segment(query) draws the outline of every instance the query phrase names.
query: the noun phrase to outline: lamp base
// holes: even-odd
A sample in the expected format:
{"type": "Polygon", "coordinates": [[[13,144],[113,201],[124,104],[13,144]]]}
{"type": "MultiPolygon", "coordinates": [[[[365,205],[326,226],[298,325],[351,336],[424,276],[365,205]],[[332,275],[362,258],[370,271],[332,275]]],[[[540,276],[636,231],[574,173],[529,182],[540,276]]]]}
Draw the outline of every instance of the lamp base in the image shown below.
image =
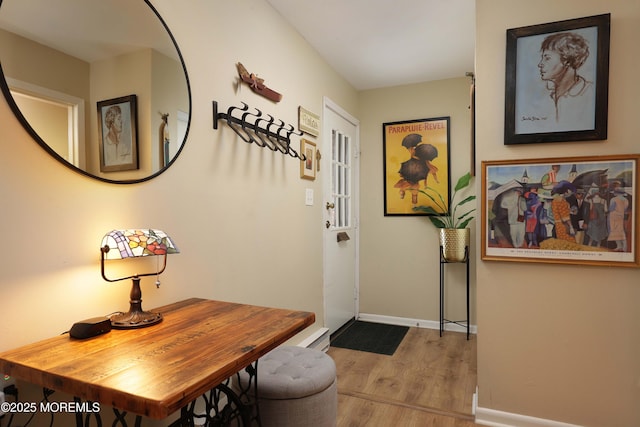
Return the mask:
{"type": "Polygon", "coordinates": [[[158,313],[143,311],[130,311],[128,312],[111,316],[110,319],[112,328],[119,329],[127,329],[140,328],[154,325],[161,322],[163,319],[162,315],[158,313]]]}
{"type": "Polygon", "coordinates": [[[162,315],[158,313],[144,311],[142,308],[142,304],[140,284],[140,279],[137,275],[132,278],[132,287],[130,295],[130,308],[128,312],[124,313],[115,314],[110,317],[112,328],[119,329],[125,329],[140,328],[154,325],[162,321],[162,315]]]}

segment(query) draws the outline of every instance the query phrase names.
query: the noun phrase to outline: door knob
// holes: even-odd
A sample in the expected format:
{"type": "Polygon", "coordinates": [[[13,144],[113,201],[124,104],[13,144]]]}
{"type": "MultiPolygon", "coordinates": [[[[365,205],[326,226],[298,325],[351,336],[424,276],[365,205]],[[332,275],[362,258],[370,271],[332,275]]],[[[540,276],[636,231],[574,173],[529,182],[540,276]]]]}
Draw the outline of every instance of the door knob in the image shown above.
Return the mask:
{"type": "Polygon", "coordinates": [[[327,220],[325,224],[326,228],[329,229],[331,225],[330,221],[327,220]]]}
{"type": "Polygon", "coordinates": [[[336,208],[334,203],[327,202],[326,204],[326,208],[327,210],[336,208]]]}

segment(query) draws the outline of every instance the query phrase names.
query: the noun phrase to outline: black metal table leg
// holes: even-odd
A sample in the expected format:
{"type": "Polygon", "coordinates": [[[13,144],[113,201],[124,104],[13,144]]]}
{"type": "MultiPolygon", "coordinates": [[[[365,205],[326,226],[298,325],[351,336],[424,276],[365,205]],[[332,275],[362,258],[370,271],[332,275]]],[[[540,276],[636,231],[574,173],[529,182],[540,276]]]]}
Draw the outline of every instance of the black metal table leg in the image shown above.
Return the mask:
{"type": "Polygon", "coordinates": [[[237,393],[230,385],[230,379],[218,385],[182,409],[180,418],[170,425],[170,427],[194,427],[195,419],[202,420],[204,426],[239,426],[248,427],[254,425],[261,426],[260,416],[257,395],[257,369],[258,360],[244,369],[249,375],[249,382],[245,385],[238,385],[237,393]],[[204,402],[204,413],[196,413],[196,405],[198,401],[204,402]],[[250,396],[252,390],[255,397],[250,396]]]}
{"type": "MultiPolygon", "coordinates": [[[[261,427],[261,423],[258,402],[257,372],[258,360],[244,369],[249,375],[249,382],[245,385],[240,385],[237,392],[230,388],[230,378],[213,388],[199,398],[204,404],[204,413],[195,413],[196,404],[197,400],[190,403],[181,410],[179,419],[171,423],[170,427],[195,427],[195,419],[204,421],[203,425],[208,427],[219,426],[239,426],[248,427],[254,425],[261,427]]],[[[75,412],[76,427],[91,427],[93,418],[97,427],[102,427],[102,419],[99,412],[75,412]]],[[[115,416],[112,426],[129,427],[126,418],[129,413],[113,408],[115,416]]],[[[134,427],[141,427],[142,415],[135,415],[134,427]]],[[[80,405],[83,401],[75,396],[74,401],[80,405]]]]}

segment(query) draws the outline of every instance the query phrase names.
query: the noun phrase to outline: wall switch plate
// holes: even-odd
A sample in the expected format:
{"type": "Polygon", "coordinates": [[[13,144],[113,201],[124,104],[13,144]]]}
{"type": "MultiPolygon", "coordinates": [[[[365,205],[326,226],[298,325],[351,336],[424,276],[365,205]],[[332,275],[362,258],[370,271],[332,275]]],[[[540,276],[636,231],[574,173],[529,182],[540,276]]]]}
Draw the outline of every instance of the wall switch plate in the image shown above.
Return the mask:
{"type": "Polygon", "coordinates": [[[313,189],[307,188],[305,192],[305,205],[308,206],[312,206],[314,203],[314,193],[313,189]]]}

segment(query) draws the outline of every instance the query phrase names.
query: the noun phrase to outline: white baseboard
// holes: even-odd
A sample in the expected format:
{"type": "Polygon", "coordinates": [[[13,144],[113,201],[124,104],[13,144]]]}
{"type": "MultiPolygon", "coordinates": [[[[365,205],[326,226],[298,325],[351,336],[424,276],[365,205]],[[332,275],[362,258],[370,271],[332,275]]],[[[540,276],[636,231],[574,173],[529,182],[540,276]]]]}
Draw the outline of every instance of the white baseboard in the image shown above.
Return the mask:
{"type": "MultiPolygon", "coordinates": [[[[372,314],[363,313],[358,314],[358,320],[387,324],[423,328],[434,329],[439,330],[439,321],[407,318],[372,314]]],[[[466,332],[466,328],[454,323],[447,323],[445,326],[445,331],[466,332]]],[[[470,325],[470,333],[477,334],[477,325],[470,325]]]]}
{"type": "Polygon", "coordinates": [[[330,336],[328,328],[320,328],[307,337],[303,340],[298,343],[297,346],[317,349],[326,352],[330,345],[330,336]]]}
{"type": "Polygon", "coordinates": [[[478,405],[478,386],[476,386],[475,392],[474,392],[472,400],[472,415],[476,416],[476,413],[478,405]]]}
{"type": "Polygon", "coordinates": [[[580,426],[551,420],[536,418],[534,417],[499,411],[481,407],[477,407],[475,411],[475,423],[477,424],[495,427],[582,427],[580,426]]]}

